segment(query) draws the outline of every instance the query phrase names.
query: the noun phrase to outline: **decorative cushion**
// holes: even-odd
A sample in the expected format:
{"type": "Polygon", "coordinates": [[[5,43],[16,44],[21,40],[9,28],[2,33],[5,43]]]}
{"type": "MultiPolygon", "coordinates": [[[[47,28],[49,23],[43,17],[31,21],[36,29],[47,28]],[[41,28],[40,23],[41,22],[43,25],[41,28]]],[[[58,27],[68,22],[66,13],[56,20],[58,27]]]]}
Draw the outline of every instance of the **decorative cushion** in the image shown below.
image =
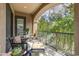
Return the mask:
{"type": "Polygon", "coordinates": [[[21,43],[21,37],[20,36],[16,36],[14,39],[14,43],[21,43]]]}

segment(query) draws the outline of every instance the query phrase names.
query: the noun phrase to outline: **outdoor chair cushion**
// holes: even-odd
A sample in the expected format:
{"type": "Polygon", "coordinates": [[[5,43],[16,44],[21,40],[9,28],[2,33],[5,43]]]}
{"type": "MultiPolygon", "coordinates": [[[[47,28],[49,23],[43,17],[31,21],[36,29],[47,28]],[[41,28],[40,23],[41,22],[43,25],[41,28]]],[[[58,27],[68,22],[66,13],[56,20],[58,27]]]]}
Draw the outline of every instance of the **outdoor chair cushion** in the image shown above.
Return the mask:
{"type": "Polygon", "coordinates": [[[15,37],[13,42],[16,43],[21,43],[21,37],[19,36],[17,36],[15,37]]]}

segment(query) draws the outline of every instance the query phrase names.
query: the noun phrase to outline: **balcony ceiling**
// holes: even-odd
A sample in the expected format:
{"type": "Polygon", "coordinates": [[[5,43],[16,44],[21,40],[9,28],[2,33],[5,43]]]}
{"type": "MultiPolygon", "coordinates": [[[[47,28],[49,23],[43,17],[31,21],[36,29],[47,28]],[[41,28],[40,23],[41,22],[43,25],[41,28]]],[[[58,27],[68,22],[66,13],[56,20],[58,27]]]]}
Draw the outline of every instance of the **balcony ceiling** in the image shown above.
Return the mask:
{"type": "Polygon", "coordinates": [[[15,11],[21,12],[25,13],[30,14],[34,13],[42,4],[43,3],[11,3],[12,6],[15,11]]]}

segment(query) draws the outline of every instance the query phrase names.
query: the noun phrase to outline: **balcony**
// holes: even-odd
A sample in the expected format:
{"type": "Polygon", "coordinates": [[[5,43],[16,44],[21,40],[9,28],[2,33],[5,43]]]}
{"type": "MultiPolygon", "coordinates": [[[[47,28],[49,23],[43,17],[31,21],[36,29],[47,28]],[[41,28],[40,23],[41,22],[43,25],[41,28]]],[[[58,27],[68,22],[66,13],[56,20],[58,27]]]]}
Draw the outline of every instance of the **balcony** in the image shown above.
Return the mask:
{"type": "Polygon", "coordinates": [[[65,8],[61,8],[63,7],[61,6],[66,7],[70,8],[67,6],[71,4],[66,5],[66,4],[49,3],[38,3],[34,4],[28,3],[15,3],[17,4],[13,3],[9,3],[11,4],[0,4],[0,9],[1,7],[0,12],[1,12],[0,17],[0,29],[1,27],[0,32],[1,32],[0,37],[1,35],[0,40],[1,38],[0,43],[0,55],[4,55],[17,56],[68,56],[79,55],[79,46],[78,48],[79,42],[78,44],[79,40],[79,35],[78,37],[79,33],[79,28],[78,30],[79,22],[78,17],[77,17],[79,14],[78,10],[79,4],[72,4],[70,9],[65,10],[67,9],[65,8]],[[76,30],[72,28],[76,27],[76,30]],[[73,5],[75,5],[75,8],[74,7],[73,9],[73,5]],[[74,8],[75,10],[73,13],[72,11],[74,10],[74,8]],[[64,19],[65,21],[62,20],[64,19]],[[72,10],[70,11],[68,10],[72,10]],[[75,17],[74,16],[75,13],[75,17]],[[75,18],[75,20],[73,19],[75,18]],[[60,10],[62,11],[59,11],[60,10]],[[74,23],[75,22],[75,25],[74,23]]]}

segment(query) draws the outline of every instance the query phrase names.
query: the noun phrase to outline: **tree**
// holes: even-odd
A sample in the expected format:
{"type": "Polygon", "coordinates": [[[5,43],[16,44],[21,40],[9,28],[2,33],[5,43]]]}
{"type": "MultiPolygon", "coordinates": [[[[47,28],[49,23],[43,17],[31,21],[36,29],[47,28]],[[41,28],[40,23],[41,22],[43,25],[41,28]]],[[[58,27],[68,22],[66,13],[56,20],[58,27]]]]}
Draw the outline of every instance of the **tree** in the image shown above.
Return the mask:
{"type": "Polygon", "coordinates": [[[43,32],[43,31],[47,31],[48,27],[48,23],[43,16],[42,18],[41,16],[41,20],[39,22],[41,23],[38,23],[38,31],[43,32]]]}
{"type": "MultiPolygon", "coordinates": [[[[43,15],[40,20],[38,26],[38,31],[43,31],[56,32],[74,32],[74,4],[67,4],[69,5],[65,4],[61,4],[63,5],[59,8],[61,9],[56,12],[51,13],[50,11],[54,9],[51,9],[47,11],[49,11],[49,13],[47,17],[46,18],[46,14],[43,15]]],[[[57,8],[55,9],[54,10],[57,10],[57,8]]]]}

